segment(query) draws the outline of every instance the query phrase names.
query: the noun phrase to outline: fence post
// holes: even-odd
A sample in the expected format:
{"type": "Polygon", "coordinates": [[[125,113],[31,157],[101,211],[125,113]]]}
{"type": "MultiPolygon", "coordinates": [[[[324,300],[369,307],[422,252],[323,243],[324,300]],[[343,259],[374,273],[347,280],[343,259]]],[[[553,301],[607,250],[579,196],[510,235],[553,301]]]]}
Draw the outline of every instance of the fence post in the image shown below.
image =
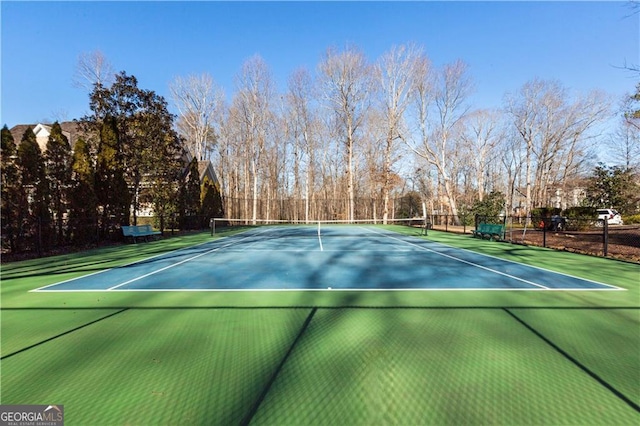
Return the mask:
{"type": "Polygon", "coordinates": [[[603,254],[605,258],[608,254],[608,220],[606,217],[603,222],[603,254]]]}
{"type": "Polygon", "coordinates": [[[506,212],[505,215],[503,217],[503,233],[501,237],[504,240],[506,240],[507,221],[507,217],[506,212]]]}
{"type": "Polygon", "coordinates": [[[543,247],[546,248],[546,233],[547,227],[546,218],[542,218],[540,222],[542,224],[543,232],[543,247]]]}

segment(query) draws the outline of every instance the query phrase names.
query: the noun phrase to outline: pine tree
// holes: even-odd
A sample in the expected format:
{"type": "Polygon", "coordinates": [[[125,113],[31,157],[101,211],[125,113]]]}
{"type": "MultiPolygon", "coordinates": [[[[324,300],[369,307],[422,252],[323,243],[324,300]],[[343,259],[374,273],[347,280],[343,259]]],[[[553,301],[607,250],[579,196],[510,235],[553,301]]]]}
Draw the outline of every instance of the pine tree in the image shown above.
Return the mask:
{"type": "Polygon", "coordinates": [[[75,143],[72,164],[72,186],[69,195],[69,219],[72,239],[75,244],[84,244],[89,243],[95,239],[97,226],[97,199],[94,187],[95,181],[95,173],[92,163],[89,147],[83,138],[79,138],[75,143]]]}
{"type": "Polygon", "coordinates": [[[12,253],[18,251],[20,247],[21,224],[28,214],[28,206],[26,193],[22,185],[18,167],[16,163],[17,159],[17,148],[13,137],[6,124],[1,131],[0,159],[1,157],[0,172],[1,203],[0,208],[2,230],[2,235],[4,235],[7,242],[12,253]]]}
{"type": "Polygon", "coordinates": [[[218,186],[207,177],[205,177],[202,185],[201,194],[201,215],[203,218],[202,226],[206,226],[210,218],[219,218],[224,216],[224,213],[220,191],[218,186]]]}
{"type": "Polygon", "coordinates": [[[62,133],[62,129],[57,121],[52,126],[44,155],[47,176],[49,181],[50,193],[51,209],[55,217],[55,221],[57,229],[57,238],[60,244],[63,240],[63,219],[68,209],[67,205],[68,201],[68,192],[71,185],[71,148],[67,137],[62,133]]]}
{"type": "Polygon", "coordinates": [[[28,220],[29,236],[33,239],[32,243],[39,251],[48,247],[50,240],[50,232],[49,230],[51,222],[49,210],[49,201],[50,197],[48,180],[46,174],[44,159],[32,128],[28,128],[24,133],[18,148],[17,155],[17,163],[22,176],[21,183],[27,193],[29,200],[29,207],[30,215],[28,220]]]}
{"type": "Polygon", "coordinates": [[[200,182],[198,164],[198,160],[194,157],[189,164],[188,173],[181,189],[180,205],[181,225],[184,229],[192,229],[196,224],[193,220],[200,212],[201,205],[200,182]]]}

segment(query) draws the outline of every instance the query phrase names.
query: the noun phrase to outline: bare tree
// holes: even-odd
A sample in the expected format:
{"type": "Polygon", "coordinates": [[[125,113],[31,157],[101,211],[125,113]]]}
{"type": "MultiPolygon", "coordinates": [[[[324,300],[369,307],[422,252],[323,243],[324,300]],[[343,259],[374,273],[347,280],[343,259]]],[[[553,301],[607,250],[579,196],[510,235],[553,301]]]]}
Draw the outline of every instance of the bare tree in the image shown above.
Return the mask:
{"type": "Polygon", "coordinates": [[[393,166],[397,158],[395,151],[397,141],[402,138],[402,133],[406,132],[404,124],[404,116],[411,99],[411,92],[416,74],[416,68],[424,63],[419,62],[423,52],[414,45],[400,45],[392,48],[380,58],[375,68],[375,77],[381,88],[381,100],[380,105],[382,112],[382,119],[385,129],[383,156],[384,162],[382,172],[383,223],[387,223],[389,212],[389,196],[392,183],[393,171],[393,166]]]}
{"type": "Polygon", "coordinates": [[[334,114],[338,128],[344,141],[346,167],[347,191],[349,204],[346,218],[351,221],[355,218],[354,195],[354,149],[360,129],[364,125],[365,117],[371,101],[371,68],[362,52],[353,47],[348,47],[342,53],[330,48],[326,53],[325,57],[319,66],[322,97],[328,107],[334,114]]]}
{"type": "Polygon", "coordinates": [[[435,72],[431,72],[427,58],[422,58],[423,65],[414,88],[414,92],[419,130],[418,135],[419,139],[418,143],[409,143],[410,148],[420,157],[425,160],[436,169],[439,182],[446,202],[455,222],[459,222],[454,181],[454,171],[458,168],[457,161],[461,158],[455,155],[458,132],[462,129],[462,123],[470,108],[466,103],[472,87],[467,65],[460,60],[446,65],[441,69],[435,72]]]}
{"type": "Polygon", "coordinates": [[[473,171],[478,200],[482,201],[486,190],[486,183],[485,178],[491,161],[495,158],[493,154],[496,148],[504,137],[503,129],[501,127],[501,116],[499,112],[494,110],[486,110],[482,109],[470,113],[466,121],[463,133],[461,135],[461,140],[464,144],[463,152],[469,154],[467,163],[473,171]]]}
{"type": "Polygon", "coordinates": [[[237,81],[238,90],[234,102],[234,107],[237,112],[236,117],[240,132],[246,146],[244,151],[246,188],[248,189],[250,179],[252,188],[252,224],[257,220],[258,206],[260,173],[265,171],[262,168],[262,161],[268,141],[268,136],[272,119],[271,105],[274,94],[274,84],[273,79],[266,63],[260,56],[254,56],[244,63],[237,81]]]}
{"type": "Polygon", "coordinates": [[[535,79],[524,84],[517,94],[508,96],[506,110],[515,129],[526,145],[525,158],[526,200],[525,210],[528,215],[533,205],[547,205],[550,199],[567,179],[577,174],[587,154],[588,142],[593,136],[591,132],[597,123],[608,117],[610,102],[603,94],[595,91],[582,96],[571,97],[568,92],[559,82],[535,79]]]}
{"type": "Polygon", "coordinates": [[[187,145],[193,156],[200,160],[210,160],[216,143],[216,130],[215,126],[217,118],[221,115],[224,102],[224,92],[216,84],[211,76],[207,72],[199,75],[190,75],[186,77],[176,77],[169,87],[173,99],[178,110],[178,130],[185,138],[187,145]]]}
{"type": "Polygon", "coordinates": [[[622,106],[623,116],[626,122],[626,124],[632,127],[637,131],[640,131],[640,82],[636,86],[636,91],[633,95],[626,96],[622,106]]]}
{"type": "Polygon", "coordinates": [[[519,189],[520,185],[520,179],[522,175],[523,161],[523,152],[525,149],[523,141],[512,129],[511,133],[507,133],[505,138],[501,142],[499,146],[502,175],[504,181],[503,185],[505,189],[506,201],[505,211],[509,213],[514,213],[521,214],[521,206],[519,202],[522,194],[519,189]]]}
{"type": "Polygon", "coordinates": [[[634,126],[632,122],[625,117],[620,123],[616,130],[610,137],[608,144],[611,154],[611,158],[628,169],[640,169],[640,129],[634,126]]]}
{"type": "Polygon", "coordinates": [[[81,53],[78,57],[75,72],[72,78],[72,83],[74,87],[85,89],[90,93],[96,84],[103,86],[110,86],[115,80],[115,72],[112,65],[100,50],[93,50],[95,51],[81,53]]]}
{"type": "MultiPolygon", "coordinates": [[[[309,221],[311,199],[314,195],[312,189],[314,185],[317,142],[318,124],[312,104],[314,87],[312,77],[306,69],[298,69],[289,77],[289,90],[287,96],[287,100],[289,107],[289,124],[291,128],[291,136],[293,140],[293,169],[294,183],[293,194],[296,199],[304,198],[305,202],[304,209],[305,222],[309,221]],[[301,179],[303,181],[304,191],[302,191],[301,179]],[[300,177],[304,173],[304,180],[300,177]]],[[[298,219],[296,211],[294,219],[298,219]]]]}

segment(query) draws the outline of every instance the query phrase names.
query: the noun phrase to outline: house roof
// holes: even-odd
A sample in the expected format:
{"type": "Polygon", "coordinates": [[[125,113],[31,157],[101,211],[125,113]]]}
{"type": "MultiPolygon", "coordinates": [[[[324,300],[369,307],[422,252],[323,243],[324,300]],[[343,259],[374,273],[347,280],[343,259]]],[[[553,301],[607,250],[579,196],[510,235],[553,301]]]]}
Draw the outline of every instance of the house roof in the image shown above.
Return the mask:
{"type": "MultiPolygon", "coordinates": [[[[35,124],[20,124],[12,127],[10,130],[15,142],[18,146],[25,132],[29,128],[34,129],[38,128],[42,130],[46,130],[47,133],[50,132],[52,124],[37,123],[35,124]]],[[[68,139],[71,146],[73,148],[77,140],[82,134],[83,132],[78,122],[70,121],[59,123],[64,134],[68,139]]],[[[46,146],[46,141],[44,143],[46,146]]]]}
{"type": "Polygon", "coordinates": [[[10,131],[13,137],[15,144],[17,145],[19,144],[21,140],[23,135],[28,128],[33,128],[34,126],[35,125],[22,124],[21,125],[17,125],[11,128],[10,131]]]}
{"type": "MultiPolygon", "coordinates": [[[[10,131],[17,146],[22,139],[24,132],[29,128],[40,130],[41,137],[37,140],[43,151],[44,151],[49,133],[51,129],[51,124],[36,123],[38,124],[22,124],[13,126],[10,131]]],[[[72,150],[78,138],[84,134],[80,123],[73,121],[59,123],[65,136],[69,139],[72,150]]],[[[205,161],[198,161],[198,169],[201,183],[206,175],[215,183],[219,182],[216,175],[211,161],[207,160],[205,161]]],[[[186,166],[192,157],[186,150],[183,160],[186,166]]],[[[185,171],[189,170],[185,166],[185,171]]]]}
{"type": "Polygon", "coordinates": [[[211,182],[218,183],[217,177],[213,168],[211,161],[207,160],[205,161],[198,161],[198,168],[200,181],[203,182],[204,177],[207,176],[213,181],[211,182]]]}

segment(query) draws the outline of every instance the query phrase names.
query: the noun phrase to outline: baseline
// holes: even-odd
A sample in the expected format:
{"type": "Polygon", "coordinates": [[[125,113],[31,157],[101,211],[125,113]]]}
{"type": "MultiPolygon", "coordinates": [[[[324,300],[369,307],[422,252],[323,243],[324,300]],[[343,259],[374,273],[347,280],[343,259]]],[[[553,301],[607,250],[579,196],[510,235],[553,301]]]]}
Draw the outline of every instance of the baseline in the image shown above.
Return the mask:
{"type": "Polygon", "coordinates": [[[28,292],[81,292],[110,291],[127,284],[157,273],[185,263],[205,255],[237,244],[254,236],[255,232],[238,239],[233,238],[233,241],[228,241],[229,237],[224,237],[218,240],[210,241],[179,249],[163,253],[153,256],[116,267],[69,279],[30,290],[28,292]],[[73,284],[78,283],[83,280],[90,280],[99,275],[114,272],[126,273],[124,268],[129,268],[143,265],[151,261],[168,259],[177,253],[187,251],[192,251],[200,247],[220,243],[224,244],[178,262],[172,263],[168,265],[136,277],[125,282],[103,288],[81,288],[74,288],[73,284]],[[71,288],[66,288],[56,289],[55,287],[63,286],[71,283],[71,288]]]}
{"type": "Polygon", "coordinates": [[[447,248],[456,251],[461,251],[476,256],[489,258],[497,261],[515,265],[522,268],[532,268],[549,274],[562,276],[578,282],[585,282],[593,284],[601,287],[587,287],[583,286],[575,288],[571,287],[562,288],[556,287],[551,287],[535,283],[519,277],[481,265],[477,263],[448,254],[440,252],[424,246],[392,235],[386,234],[370,229],[371,232],[386,236],[404,243],[441,256],[504,276],[537,286],[546,290],[563,290],[578,291],[582,290],[595,291],[626,291],[626,289],[612,285],[560,272],[554,271],[540,267],[521,263],[507,259],[452,246],[437,242],[428,241],[428,243],[447,248]]]}

